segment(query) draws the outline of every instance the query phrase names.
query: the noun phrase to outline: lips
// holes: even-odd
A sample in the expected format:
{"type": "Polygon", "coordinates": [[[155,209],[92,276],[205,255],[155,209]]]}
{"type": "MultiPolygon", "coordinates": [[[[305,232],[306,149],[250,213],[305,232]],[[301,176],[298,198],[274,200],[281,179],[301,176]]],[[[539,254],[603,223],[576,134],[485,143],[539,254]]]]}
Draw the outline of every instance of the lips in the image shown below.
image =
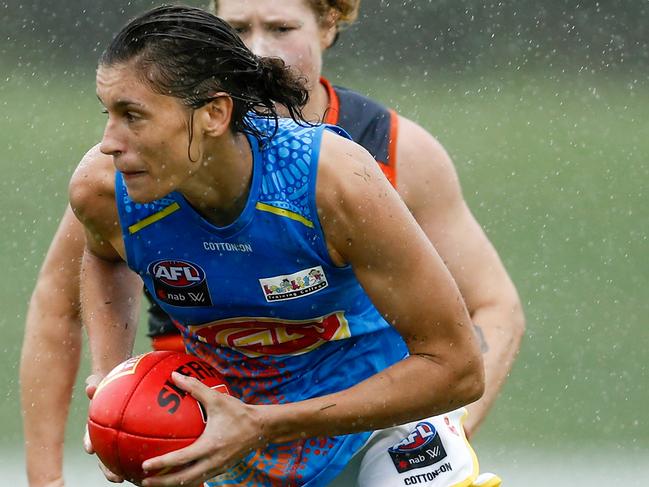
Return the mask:
{"type": "Polygon", "coordinates": [[[120,170],[120,171],[125,179],[132,179],[146,174],[146,171],[128,170],[120,170]]]}
{"type": "Polygon", "coordinates": [[[128,162],[122,153],[118,156],[113,156],[113,163],[116,170],[121,173],[125,176],[132,176],[140,174],[146,172],[145,169],[140,169],[137,161],[128,162]]]}

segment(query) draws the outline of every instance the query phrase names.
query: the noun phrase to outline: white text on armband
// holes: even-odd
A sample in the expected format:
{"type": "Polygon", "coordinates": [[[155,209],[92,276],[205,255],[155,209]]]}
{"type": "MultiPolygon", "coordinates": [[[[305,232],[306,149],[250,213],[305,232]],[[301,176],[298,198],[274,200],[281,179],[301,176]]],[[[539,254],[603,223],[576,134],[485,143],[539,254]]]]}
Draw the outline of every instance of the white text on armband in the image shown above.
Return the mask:
{"type": "Polygon", "coordinates": [[[251,253],[253,252],[251,244],[247,243],[238,243],[216,242],[203,242],[203,246],[205,250],[212,251],[217,251],[238,252],[251,253]]]}

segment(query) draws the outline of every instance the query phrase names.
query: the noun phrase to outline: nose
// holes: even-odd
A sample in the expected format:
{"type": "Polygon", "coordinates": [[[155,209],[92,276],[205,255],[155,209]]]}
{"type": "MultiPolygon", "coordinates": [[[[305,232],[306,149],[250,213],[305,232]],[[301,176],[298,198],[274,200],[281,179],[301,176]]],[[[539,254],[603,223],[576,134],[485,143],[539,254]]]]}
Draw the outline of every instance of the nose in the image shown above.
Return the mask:
{"type": "Polygon", "coordinates": [[[250,50],[257,56],[264,57],[276,55],[276,53],[273,53],[268,41],[263,35],[258,34],[254,34],[247,37],[245,42],[250,50]]]}
{"type": "Polygon", "coordinates": [[[124,152],[124,145],[118,136],[118,131],[114,121],[108,119],[100,145],[100,150],[103,154],[114,156],[124,152]]]}

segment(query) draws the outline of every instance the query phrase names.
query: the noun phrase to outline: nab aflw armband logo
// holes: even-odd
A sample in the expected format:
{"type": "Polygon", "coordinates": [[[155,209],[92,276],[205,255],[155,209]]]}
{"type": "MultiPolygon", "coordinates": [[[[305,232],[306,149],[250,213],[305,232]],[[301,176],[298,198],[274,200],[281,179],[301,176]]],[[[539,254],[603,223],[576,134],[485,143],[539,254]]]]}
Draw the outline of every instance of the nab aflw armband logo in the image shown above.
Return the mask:
{"type": "Polygon", "coordinates": [[[327,287],[328,285],[327,279],[321,266],[317,266],[312,268],[302,270],[292,274],[259,279],[262,288],[267,302],[295,299],[311,294],[327,287]]]}
{"type": "Polygon", "coordinates": [[[414,469],[431,465],[438,462],[447,456],[439,435],[433,425],[427,422],[419,422],[411,433],[401,441],[388,449],[389,453],[398,472],[401,473],[414,469]]]}
{"type": "Polygon", "coordinates": [[[155,296],[161,301],[171,305],[185,307],[203,307],[212,305],[211,299],[205,273],[199,266],[188,261],[172,260],[160,260],[150,263],[147,271],[151,275],[154,286],[155,296]]]}

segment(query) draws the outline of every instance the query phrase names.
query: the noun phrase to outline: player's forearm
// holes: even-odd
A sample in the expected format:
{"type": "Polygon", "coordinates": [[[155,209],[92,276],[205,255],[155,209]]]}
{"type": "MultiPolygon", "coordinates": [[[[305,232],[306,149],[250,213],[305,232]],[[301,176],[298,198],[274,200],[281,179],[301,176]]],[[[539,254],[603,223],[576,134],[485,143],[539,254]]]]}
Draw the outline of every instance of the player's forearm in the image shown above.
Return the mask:
{"type": "Polygon", "coordinates": [[[265,434],[268,441],[275,443],[303,437],[331,436],[380,429],[453,410],[474,400],[483,392],[482,363],[478,356],[456,364],[440,363],[433,358],[416,355],[407,358],[345,391],[291,404],[266,407],[265,434]]]}
{"type": "Polygon", "coordinates": [[[131,356],[137,327],[142,280],[128,268],[124,262],[113,262],[104,260],[87,251],[83,255],[81,278],[81,309],[82,321],[87,331],[92,360],[93,372],[102,375],[110,371],[113,367],[131,356]]]}
{"type": "Polygon", "coordinates": [[[20,368],[20,385],[26,453],[26,463],[30,487],[52,487],[63,484],[62,471],[63,447],[66,421],[74,383],[79,364],[81,344],[81,331],[79,315],[79,289],[78,282],[80,261],[84,239],[81,225],[68,207],[61,220],[42,267],[28,308],[20,368]]]}
{"type": "Polygon", "coordinates": [[[58,315],[54,312],[45,313],[39,299],[35,297],[32,301],[28,315],[20,369],[20,386],[24,428],[27,475],[30,487],[42,487],[63,484],[62,470],[65,427],[74,383],[79,364],[81,344],[81,330],[77,315],[58,315]]]}
{"type": "Polygon", "coordinates": [[[525,322],[523,312],[517,299],[511,299],[508,305],[504,303],[480,308],[473,313],[472,319],[476,327],[476,332],[480,338],[485,368],[485,391],[481,399],[467,406],[469,413],[465,423],[465,427],[469,435],[473,435],[485,418],[489,410],[495,401],[507,378],[519,349],[520,343],[524,334],[525,322]]]}

